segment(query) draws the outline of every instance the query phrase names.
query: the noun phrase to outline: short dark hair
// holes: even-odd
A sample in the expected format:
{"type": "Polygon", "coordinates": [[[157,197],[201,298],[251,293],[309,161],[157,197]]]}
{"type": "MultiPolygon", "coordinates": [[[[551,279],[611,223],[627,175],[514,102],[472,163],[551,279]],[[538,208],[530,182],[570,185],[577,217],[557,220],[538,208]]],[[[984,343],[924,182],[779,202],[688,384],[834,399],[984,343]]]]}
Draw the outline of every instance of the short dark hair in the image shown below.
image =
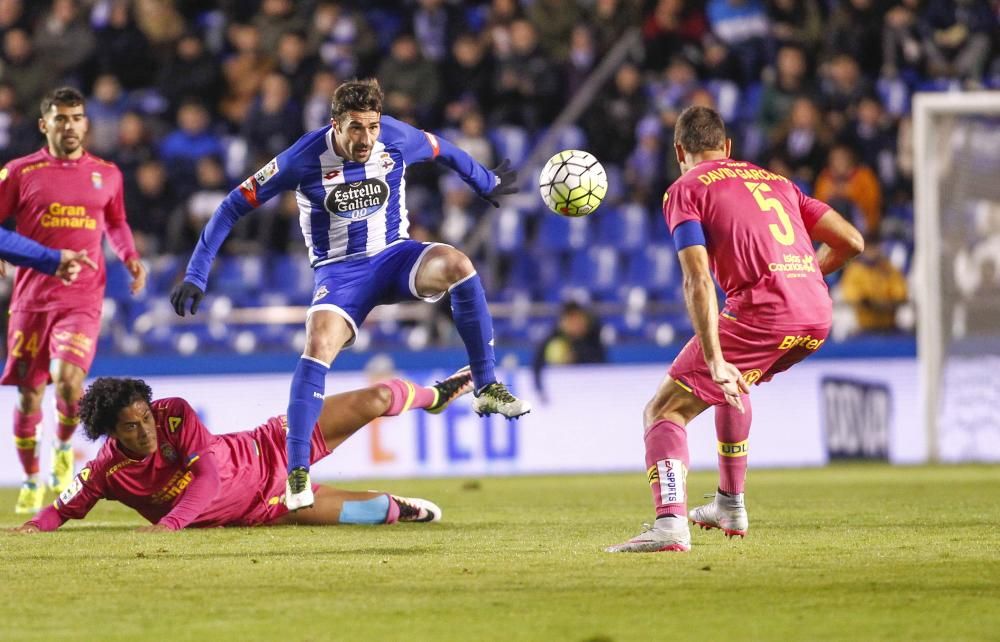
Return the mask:
{"type": "Polygon", "coordinates": [[[119,413],[137,400],[145,400],[148,404],[152,404],[152,390],[143,380],[126,378],[103,377],[97,379],[90,385],[80,401],[79,414],[86,436],[93,441],[114,431],[119,413]]]}
{"type": "Polygon", "coordinates": [[[46,93],[40,104],[40,111],[43,118],[49,111],[53,105],[68,107],[73,107],[85,104],[85,99],[82,93],[73,87],[63,86],[46,93]]]}
{"type": "Polygon", "coordinates": [[[342,83],[334,92],[331,105],[331,119],[338,120],[351,111],[373,111],[381,114],[383,105],[384,93],[377,79],[355,79],[342,83]]]}
{"type": "Polygon", "coordinates": [[[677,119],[674,132],[674,143],[680,145],[686,152],[694,154],[712,150],[721,150],[725,148],[726,140],[726,132],[723,120],[719,113],[713,109],[702,106],[692,106],[685,109],[677,119]]]}

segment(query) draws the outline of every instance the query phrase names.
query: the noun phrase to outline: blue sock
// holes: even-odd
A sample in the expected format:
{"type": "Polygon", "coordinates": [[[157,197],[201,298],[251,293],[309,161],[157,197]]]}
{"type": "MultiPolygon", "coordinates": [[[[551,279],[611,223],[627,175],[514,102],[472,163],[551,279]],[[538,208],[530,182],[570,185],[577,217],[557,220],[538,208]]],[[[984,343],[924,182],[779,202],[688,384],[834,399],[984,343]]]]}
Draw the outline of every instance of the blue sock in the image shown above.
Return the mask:
{"type": "Polygon", "coordinates": [[[484,290],[479,275],[474,274],[450,288],[451,305],[454,323],[465,345],[469,358],[474,385],[476,390],[496,381],[494,370],[495,362],[492,319],[489,312],[484,290]]]}
{"type": "Polygon", "coordinates": [[[330,368],[309,358],[301,357],[293,374],[287,413],[289,431],[287,437],[288,472],[297,467],[304,467],[308,469],[310,465],[311,439],[314,427],[322,409],[325,389],[325,376],[330,368]]]}
{"type": "Polygon", "coordinates": [[[339,522],[343,524],[381,524],[386,522],[390,506],[389,497],[383,494],[369,500],[353,501],[344,501],[342,507],[339,522]]]}

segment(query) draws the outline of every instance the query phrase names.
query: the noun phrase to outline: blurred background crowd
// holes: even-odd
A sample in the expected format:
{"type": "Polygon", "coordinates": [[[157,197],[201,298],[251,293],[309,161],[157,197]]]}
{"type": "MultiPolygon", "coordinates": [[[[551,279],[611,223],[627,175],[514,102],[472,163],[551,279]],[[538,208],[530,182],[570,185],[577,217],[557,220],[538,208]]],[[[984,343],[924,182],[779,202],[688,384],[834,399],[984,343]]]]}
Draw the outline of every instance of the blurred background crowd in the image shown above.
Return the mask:
{"type": "MultiPolygon", "coordinates": [[[[459,180],[431,164],[412,166],[407,175],[412,237],[460,244],[488,214],[489,240],[475,255],[498,307],[498,341],[536,345],[549,335],[566,299],[586,305],[598,329],[596,342],[674,342],[689,335],[674,255],[659,209],[662,193],[678,173],[671,146],[673,121],[685,106],[704,103],[720,110],[734,140],[734,155],[777,171],[848,216],[864,231],[871,249],[832,285],[848,313],[838,315],[839,335],[906,330],[907,276],[913,248],[913,158],[910,102],[913,92],[1000,88],[998,0],[536,0],[361,2],[322,0],[0,0],[0,162],[38,149],[38,100],[53,85],[74,84],[88,95],[89,151],[118,163],[126,178],[126,207],[139,249],[151,265],[150,291],[139,301],[128,297],[125,274],[110,264],[104,350],[148,352],[178,349],[178,335],[170,326],[165,294],[183,268],[203,225],[230,189],[305,132],[328,123],[330,94],[341,80],[376,75],[386,91],[385,112],[448,137],[488,167],[507,156],[518,165],[611,49],[631,33],[638,41],[583,112],[561,135],[560,144],[588,149],[604,163],[612,182],[608,199],[593,217],[570,221],[545,213],[535,190],[535,169],[523,168],[525,196],[495,213],[459,180]]],[[[242,220],[226,244],[208,288],[222,309],[308,304],[312,286],[293,195],[287,194],[242,220]]],[[[184,349],[291,349],[302,320],[283,328],[210,324],[185,327],[184,349]]],[[[388,321],[373,323],[361,344],[421,346],[455,340],[440,324],[388,321]]]]}

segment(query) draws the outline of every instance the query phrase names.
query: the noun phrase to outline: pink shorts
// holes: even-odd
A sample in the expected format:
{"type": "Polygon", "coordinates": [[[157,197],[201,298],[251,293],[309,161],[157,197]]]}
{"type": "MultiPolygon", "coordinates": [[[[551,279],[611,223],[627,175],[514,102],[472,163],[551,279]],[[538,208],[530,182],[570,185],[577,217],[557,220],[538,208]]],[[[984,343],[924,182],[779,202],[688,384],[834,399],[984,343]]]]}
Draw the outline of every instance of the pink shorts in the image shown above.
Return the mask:
{"type": "MultiPolygon", "coordinates": [[[[238,521],[245,526],[255,526],[264,524],[285,515],[288,511],[283,501],[287,475],[287,454],[286,447],[287,421],[285,415],[269,418],[265,424],[257,428],[250,433],[259,451],[264,474],[259,489],[259,500],[238,521]]],[[[310,463],[315,463],[328,455],[332,452],[326,445],[318,422],[314,428],[311,440],[311,452],[310,463]]],[[[319,485],[313,484],[314,492],[319,485]]]]}
{"type": "Polygon", "coordinates": [[[88,372],[95,356],[101,321],[101,310],[70,309],[45,311],[16,311],[11,313],[8,328],[8,357],[0,384],[33,387],[45,385],[51,382],[50,367],[51,362],[58,359],[75,365],[88,372]]]}
{"type": "MultiPolygon", "coordinates": [[[[782,330],[747,326],[720,314],[719,321],[719,337],[724,358],[739,369],[748,384],[758,384],[769,381],[777,374],[786,370],[815,352],[825,342],[830,326],[782,330]]],[[[721,387],[712,380],[697,337],[693,337],[684,347],[674,361],[668,373],[676,383],[707,403],[717,406],[726,403],[721,387]]]]}

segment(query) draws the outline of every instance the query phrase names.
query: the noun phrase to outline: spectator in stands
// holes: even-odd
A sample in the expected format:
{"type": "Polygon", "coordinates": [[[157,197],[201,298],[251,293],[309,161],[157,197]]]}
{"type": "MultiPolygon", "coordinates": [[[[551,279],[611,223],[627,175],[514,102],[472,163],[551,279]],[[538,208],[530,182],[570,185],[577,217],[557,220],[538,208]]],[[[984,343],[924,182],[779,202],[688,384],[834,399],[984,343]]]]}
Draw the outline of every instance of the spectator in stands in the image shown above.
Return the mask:
{"type": "Polygon", "coordinates": [[[262,0],[259,10],[253,21],[259,35],[260,48],[267,52],[273,52],[277,50],[279,41],[283,33],[295,31],[305,31],[307,27],[306,21],[299,15],[292,0],[262,0]]]}
{"type": "Polygon", "coordinates": [[[923,36],[923,49],[927,58],[929,75],[933,77],[954,76],[980,84],[988,61],[992,43],[991,38],[995,38],[998,32],[998,21],[995,11],[986,0],[928,0],[926,7],[920,13],[920,31],[923,36]]]}
{"type": "Polygon", "coordinates": [[[109,73],[115,76],[126,90],[130,90],[148,86],[150,80],[151,70],[155,69],[155,63],[150,54],[150,44],[148,40],[133,20],[131,3],[127,0],[113,0],[108,10],[106,23],[98,25],[96,36],[97,42],[94,54],[95,71],[99,74],[109,73]]]}
{"type": "Polygon", "coordinates": [[[183,16],[178,11],[174,5],[176,3],[166,0],[135,0],[134,7],[135,21],[138,26],[157,53],[165,53],[177,39],[182,36],[186,28],[183,16]]]}
{"type": "Polygon", "coordinates": [[[421,56],[426,60],[438,65],[444,62],[450,52],[451,46],[458,34],[466,31],[465,22],[462,18],[461,9],[443,0],[418,0],[417,5],[412,12],[411,27],[420,49],[421,56]]]}
{"type": "Polygon", "coordinates": [[[392,43],[389,56],[384,59],[378,70],[378,77],[387,96],[391,94],[402,94],[411,100],[416,113],[417,121],[436,123],[436,110],[441,99],[441,86],[438,67],[422,57],[416,40],[412,34],[404,33],[396,37],[392,43]]]}
{"type": "Polygon", "coordinates": [[[225,151],[221,139],[211,131],[211,120],[208,112],[201,103],[193,99],[187,99],[178,110],[177,121],[178,128],[163,138],[159,148],[159,155],[166,165],[170,176],[183,190],[194,182],[191,163],[207,156],[222,158],[225,151]]]}
{"type": "Polygon", "coordinates": [[[782,157],[788,164],[797,180],[812,184],[822,167],[827,156],[829,133],[823,126],[817,105],[809,97],[799,97],[793,102],[789,118],[775,129],[773,137],[774,142],[769,155],[782,157]]]}
{"type": "Polygon", "coordinates": [[[662,69],[670,60],[677,56],[685,56],[691,59],[702,56],[701,45],[708,31],[707,21],[699,5],[687,6],[683,0],[658,0],[653,11],[648,15],[643,23],[642,32],[645,49],[645,68],[655,70],[662,69]]]}
{"type": "Polygon", "coordinates": [[[561,80],[555,66],[540,50],[537,33],[533,24],[526,19],[517,19],[510,24],[511,50],[509,55],[499,57],[497,70],[495,108],[492,113],[492,119],[522,126],[535,130],[552,121],[562,105],[558,99],[561,89],[561,80]]]}
{"type": "Polygon", "coordinates": [[[621,38],[629,29],[643,24],[642,15],[642,8],[643,2],[639,0],[596,0],[591,10],[585,18],[585,23],[591,31],[597,55],[600,57],[606,54],[621,38]]]}
{"type": "Polygon", "coordinates": [[[672,58],[660,77],[647,82],[647,88],[653,108],[658,114],[663,126],[672,131],[678,115],[687,105],[691,93],[700,86],[696,69],[687,58],[679,55],[672,58]]]}
{"type": "Polygon", "coordinates": [[[641,77],[638,67],[630,63],[625,63],[616,73],[613,87],[610,91],[602,92],[595,101],[586,121],[588,139],[597,157],[615,163],[623,163],[634,149],[636,142],[636,126],[646,111],[647,100],[642,90],[641,77]]]}
{"type": "Polygon", "coordinates": [[[120,168],[127,181],[135,173],[139,166],[155,158],[155,151],[151,142],[151,136],[141,115],[133,111],[123,113],[118,122],[117,136],[112,153],[109,156],[120,168]]]}
{"type": "Polygon", "coordinates": [[[542,51],[554,64],[559,65],[565,64],[568,59],[570,37],[574,26],[582,19],[583,15],[576,2],[566,2],[562,0],[536,0],[528,6],[527,17],[534,26],[542,51]]]}
{"type": "Polygon", "coordinates": [[[770,27],[768,15],[763,3],[759,0],[708,0],[706,4],[706,13],[712,33],[727,49],[730,57],[736,61],[741,71],[741,80],[744,85],[759,81],[761,68],[770,60],[771,43],[768,38],[770,27]]]}
{"type": "Polygon", "coordinates": [[[260,93],[253,103],[243,124],[241,135],[247,143],[250,157],[258,160],[253,167],[258,167],[288,147],[303,134],[301,108],[293,98],[289,82],[285,76],[275,72],[267,75],[262,84],[260,93]]]}
{"type": "Polygon", "coordinates": [[[259,33],[255,26],[244,24],[231,24],[227,31],[229,41],[235,52],[223,62],[222,69],[227,91],[220,105],[220,113],[232,123],[237,124],[244,122],[249,107],[259,90],[264,77],[273,69],[274,63],[267,51],[261,48],[259,33]]]}
{"type": "Polygon", "coordinates": [[[636,133],[637,143],[625,164],[624,178],[632,200],[643,204],[652,209],[658,202],[662,202],[663,180],[663,165],[666,155],[661,142],[663,129],[659,120],[653,116],[646,116],[638,123],[636,133]]]}
{"type": "Polygon", "coordinates": [[[485,42],[473,34],[465,33],[456,38],[451,49],[452,55],[445,67],[443,78],[443,94],[446,105],[457,103],[470,104],[484,110],[490,108],[493,98],[494,61],[485,42]]]}
{"type": "Polygon", "coordinates": [[[565,91],[567,96],[572,96],[576,93],[591,74],[597,62],[597,52],[591,27],[585,24],[578,24],[573,28],[570,38],[570,43],[567,61],[564,66],[565,72],[565,91]]]}
{"type": "Polygon", "coordinates": [[[17,101],[16,106],[21,113],[36,115],[40,99],[52,85],[55,79],[51,68],[37,57],[31,39],[25,30],[15,28],[7,31],[3,37],[3,64],[0,68],[0,81],[12,86],[17,101]]]}
{"type": "Polygon", "coordinates": [[[804,51],[796,45],[785,45],[778,50],[773,75],[766,81],[762,91],[757,116],[757,122],[765,138],[771,139],[776,127],[787,119],[797,97],[805,95],[814,95],[816,90],[811,81],[807,58],[804,51]]]}
{"type": "Polygon", "coordinates": [[[186,99],[196,98],[215,109],[221,94],[222,75],[219,62],[207,51],[202,38],[195,33],[187,32],[179,39],[160,70],[157,81],[157,88],[169,104],[166,114],[169,118],[174,116],[176,108],[186,99]]]}
{"type": "Polygon", "coordinates": [[[42,19],[36,28],[34,36],[34,46],[43,62],[57,78],[76,75],[84,64],[89,61],[95,49],[96,39],[92,30],[80,12],[76,0],[54,0],[49,11],[42,19]]]}
{"type": "Polygon", "coordinates": [[[515,20],[522,19],[524,15],[518,0],[492,0],[486,24],[483,30],[491,48],[493,56],[498,59],[510,56],[512,52],[512,42],[511,27],[515,20]]]}
{"type": "Polygon", "coordinates": [[[345,79],[358,75],[359,68],[367,65],[377,51],[377,43],[369,25],[361,13],[337,1],[322,1],[317,8],[311,22],[310,49],[317,51],[323,63],[339,77],[345,79]]]}
{"type": "Polygon", "coordinates": [[[493,167],[496,163],[496,154],[492,144],[486,135],[485,121],[482,113],[472,108],[461,117],[459,133],[451,139],[454,144],[464,150],[478,162],[487,167],[493,167]]]}
{"type": "Polygon", "coordinates": [[[853,54],[837,54],[821,70],[821,87],[827,124],[833,136],[839,136],[849,120],[855,116],[854,110],[862,97],[871,94],[873,90],[872,85],[863,75],[853,54]]]}
{"type": "Polygon", "coordinates": [[[120,122],[128,106],[128,100],[117,78],[109,74],[102,74],[95,80],[93,94],[87,102],[87,115],[89,123],[87,142],[89,150],[102,157],[108,157],[112,155],[118,139],[120,122]]]}
{"type": "MultiPolygon", "coordinates": [[[[167,247],[171,253],[180,254],[190,253],[194,248],[203,227],[228,194],[226,179],[221,164],[213,156],[203,156],[198,158],[196,168],[196,183],[194,191],[186,199],[179,214],[171,215],[167,230],[167,247]]],[[[238,246],[243,247],[248,238],[253,234],[251,229],[257,222],[247,217],[236,225],[225,246],[226,250],[238,246]]]]}
{"type": "Polygon", "coordinates": [[[37,126],[37,120],[33,118],[28,118],[18,109],[15,91],[9,83],[0,82],[0,164],[4,164],[11,159],[28,154],[37,149],[40,144],[40,138],[37,126]]]}
{"type": "Polygon", "coordinates": [[[578,302],[571,301],[563,304],[555,329],[537,346],[533,360],[534,379],[536,391],[547,401],[541,375],[543,368],[548,365],[593,364],[607,362],[606,350],[600,336],[600,326],[593,314],[578,302]]]}
{"type": "Polygon", "coordinates": [[[896,184],[895,148],[897,135],[891,119],[887,117],[877,95],[868,95],[860,100],[855,111],[855,117],[848,126],[846,133],[851,146],[858,151],[859,158],[862,163],[876,170],[881,184],[884,188],[890,188],[896,184]]]}
{"type": "Polygon", "coordinates": [[[8,30],[15,29],[29,29],[31,22],[31,16],[27,13],[23,0],[0,0],[0,35],[5,34],[8,30]]]}
{"type": "Polygon", "coordinates": [[[771,33],[777,45],[782,47],[789,46],[805,49],[811,51],[816,50],[823,37],[823,15],[817,0],[772,0],[768,5],[768,11],[771,27],[771,33]]]}
{"type": "Polygon", "coordinates": [[[881,66],[882,42],[882,16],[884,12],[884,4],[873,0],[845,0],[834,4],[827,25],[827,39],[825,57],[848,56],[864,65],[863,73],[873,77],[878,73],[881,66]]]}
{"type": "Polygon", "coordinates": [[[129,225],[133,231],[137,249],[145,256],[152,256],[169,250],[165,241],[172,214],[177,206],[177,197],[173,190],[163,165],[157,161],[149,160],[139,165],[129,176],[125,184],[125,199],[129,225]]]}
{"type": "Polygon", "coordinates": [[[918,17],[920,0],[901,0],[898,4],[890,8],[885,15],[882,31],[882,52],[883,64],[880,74],[886,78],[895,78],[904,70],[915,75],[919,70],[924,59],[918,17]]]}
{"type": "Polygon", "coordinates": [[[864,251],[844,268],[839,284],[841,299],[855,309],[858,330],[862,332],[893,332],[897,330],[896,310],[908,300],[906,279],[883,252],[878,233],[873,232],[866,235],[864,251]]]}
{"type": "Polygon", "coordinates": [[[308,44],[304,32],[298,31],[290,31],[282,34],[279,38],[276,53],[276,66],[275,70],[287,79],[290,86],[291,96],[298,101],[308,94],[314,77],[320,66],[319,59],[308,52],[308,44]]]}
{"type": "Polygon", "coordinates": [[[303,110],[303,121],[302,125],[303,131],[309,131],[320,128],[328,124],[330,119],[330,103],[334,90],[341,82],[335,74],[326,70],[320,70],[312,78],[310,91],[305,95],[305,102],[303,110]]]}
{"type": "Polygon", "coordinates": [[[821,172],[816,182],[815,197],[827,203],[853,221],[856,227],[866,234],[878,234],[881,221],[882,199],[881,189],[877,177],[871,168],[858,162],[854,151],[849,145],[841,143],[831,148],[826,168],[821,172]]]}

